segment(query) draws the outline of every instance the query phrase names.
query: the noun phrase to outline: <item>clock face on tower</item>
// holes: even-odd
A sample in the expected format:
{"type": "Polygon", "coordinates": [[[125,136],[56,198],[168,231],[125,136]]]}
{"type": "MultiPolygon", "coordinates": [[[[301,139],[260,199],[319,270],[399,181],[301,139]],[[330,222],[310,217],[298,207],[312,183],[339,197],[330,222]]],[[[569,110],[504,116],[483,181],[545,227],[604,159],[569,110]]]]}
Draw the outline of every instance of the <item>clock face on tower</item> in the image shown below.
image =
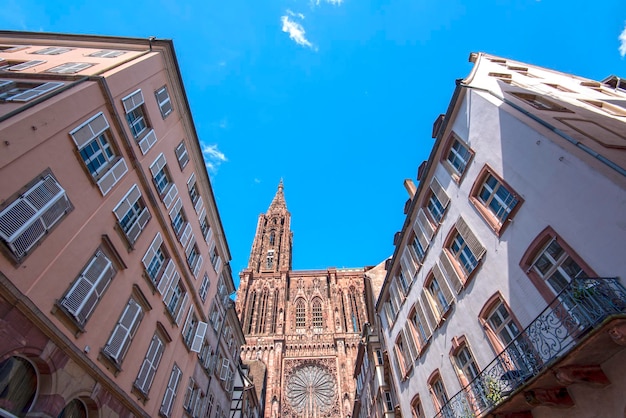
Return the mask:
{"type": "Polygon", "coordinates": [[[335,378],[327,369],[317,364],[307,364],[300,367],[293,369],[286,381],[286,398],[292,409],[301,417],[317,417],[326,416],[333,408],[336,404],[336,399],[337,395],[335,378]]]}

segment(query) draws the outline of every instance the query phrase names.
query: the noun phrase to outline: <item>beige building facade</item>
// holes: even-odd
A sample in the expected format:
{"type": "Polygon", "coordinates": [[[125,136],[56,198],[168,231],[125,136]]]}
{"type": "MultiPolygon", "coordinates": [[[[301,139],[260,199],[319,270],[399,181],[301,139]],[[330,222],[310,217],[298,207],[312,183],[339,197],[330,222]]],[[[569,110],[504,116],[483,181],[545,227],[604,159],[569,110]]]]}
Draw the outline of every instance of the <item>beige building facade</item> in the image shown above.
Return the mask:
{"type": "Polygon", "coordinates": [[[230,255],[171,41],[36,33],[0,32],[0,297],[0,416],[88,417],[226,417],[229,413],[233,382],[243,336],[229,296],[235,291],[229,267],[230,255]]]}
{"type": "Polygon", "coordinates": [[[418,167],[418,188],[410,185],[404,226],[395,241],[396,247],[377,306],[392,367],[399,408],[403,417],[562,417],[623,416],[626,411],[624,369],[626,354],[624,347],[626,300],[623,277],[626,266],[621,244],[626,238],[626,92],[623,82],[615,76],[599,82],[485,54],[471,54],[474,69],[466,79],[459,80],[447,112],[436,120],[432,134],[436,141],[428,160],[418,167]]]}
{"type": "Polygon", "coordinates": [[[292,233],[290,227],[291,216],[287,209],[282,180],[267,212],[260,215],[248,265],[240,275],[240,285],[237,292],[236,307],[247,340],[241,351],[244,362],[259,360],[266,366],[265,417],[299,418],[328,417],[341,418],[350,416],[354,398],[354,363],[362,331],[368,319],[364,295],[364,269],[292,270],[292,233]]]}

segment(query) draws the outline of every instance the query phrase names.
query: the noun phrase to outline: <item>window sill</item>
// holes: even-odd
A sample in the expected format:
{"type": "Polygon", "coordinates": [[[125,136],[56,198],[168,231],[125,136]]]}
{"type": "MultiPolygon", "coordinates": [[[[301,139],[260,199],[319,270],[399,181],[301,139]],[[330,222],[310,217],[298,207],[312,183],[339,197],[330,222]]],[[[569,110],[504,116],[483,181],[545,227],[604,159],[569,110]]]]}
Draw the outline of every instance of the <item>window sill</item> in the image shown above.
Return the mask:
{"type": "Polygon", "coordinates": [[[146,405],[150,398],[148,397],[148,393],[143,392],[140,388],[137,387],[135,383],[133,383],[133,385],[131,389],[131,393],[135,394],[137,396],[137,400],[139,400],[144,405],[146,405]]]}
{"type": "Polygon", "coordinates": [[[60,303],[60,300],[56,300],[50,313],[59,319],[74,335],[75,338],[78,338],[81,334],[85,332],[84,325],[79,323],[60,303]]]}
{"type": "Polygon", "coordinates": [[[107,370],[111,371],[116,378],[121,371],[122,371],[121,364],[112,359],[109,355],[104,352],[104,349],[101,349],[97,358],[103,364],[107,370]]]}

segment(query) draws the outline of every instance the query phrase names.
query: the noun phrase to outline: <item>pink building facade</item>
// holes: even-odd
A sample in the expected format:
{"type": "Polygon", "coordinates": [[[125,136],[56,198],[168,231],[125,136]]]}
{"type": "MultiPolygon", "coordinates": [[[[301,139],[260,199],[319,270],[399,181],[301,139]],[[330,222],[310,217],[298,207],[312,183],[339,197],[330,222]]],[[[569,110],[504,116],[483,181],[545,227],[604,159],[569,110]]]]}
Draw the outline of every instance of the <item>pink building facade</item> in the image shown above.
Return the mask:
{"type": "Polygon", "coordinates": [[[179,71],[172,42],[166,40],[0,32],[0,324],[0,416],[171,417],[227,417],[243,334],[229,296],[235,290],[229,266],[230,255],[179,71]]]}
{"type": "Polygon", "coordinates": [[[395,238],[396,247],[377,305],[398,399],[397,408],[403,417],[560,417],[623,416],[626,410],[623,394],[626,387],[624,338],[626,302],[623,277],[626,266],[621,244],[626,240],[626,87],[617,76],[599,82],[484,54],[471,54],[474,69],[466,79],[459,80],[447,112],[436,120],[432,134],[436,141],[428,160],[419,166],[417,188],[409,187],[405,224],[395,238]]]}

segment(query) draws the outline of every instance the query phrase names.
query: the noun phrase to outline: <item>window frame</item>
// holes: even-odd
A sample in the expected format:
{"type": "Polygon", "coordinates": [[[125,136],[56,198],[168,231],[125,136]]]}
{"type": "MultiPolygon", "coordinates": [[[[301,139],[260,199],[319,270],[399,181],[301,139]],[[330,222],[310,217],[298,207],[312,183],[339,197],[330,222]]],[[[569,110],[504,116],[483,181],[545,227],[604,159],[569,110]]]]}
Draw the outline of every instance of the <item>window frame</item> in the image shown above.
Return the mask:
{"type": "Polygon", "coordinates": [[[476,179],[469,194],[469,200],[487,224],[499,238],[504,232],[524,203],[524,199],[500,176],[490,166],[486,164],[481,170],[476,179]],[[489,205],[492,199],[496,198],[496,188],[494,188],[488,201],[484,203],[480,195],[483,189],[483,186],[490,177],[496,180],[497,184],[497,190],[502,187],[507,191],[512,198],[516,200],[515,205],[510,209],[505,217],[501,219],[497,215],[489,205]]]}
{"type": "Polygon", "coordinates": [[[541,95],[529,93],[522,91],[505,91],[516,99],[533,108],[542,111],[556,112],[563,113],[573,113],[572,111],[556,102],[548,99],[541,95]]]}
{"type": "Polygon", "coordinates": [[[115,207],[112,211],[118,220],[118,226],[132,249],[144,230],[151,217],[150,211],[144,201],[140,189],[135,183],[115,207]],[[135,235],[129,235],[134,228],[138,228],[135,235]],[[122,214],[117,212],[127,206],[126,211],[122,214]]]}
{"type": "Polygon", "coordinates": [[[511,323],[517,328],[518,334],[512,338],[515,339],[524,329],[500,291],[497,291],[486,301],[478,315],[479,321],[482,325],[488,340],[494,352],[494,356],[500,354],[509,343],[504,342],[498,333],[498,329],[494,329],[491,319],[496,310],[502,307],[505,309],[508,315],[509,323],[511,323]]]}
{"type": "Polygon", "coordinates": [[[454,225],[450,230],[447,237],[444,241],[443,252],[440,259],[449,279],[453,280],[458,294],[460,290],[458,281],[460,281],[462,287],[466,287],[480,269],[486,252],[486,248],[482,244],[466,222],[463,217],[459,217],[454,225]],[[457,236],[460,236],[464,244],[459,249],[459,258],[465,248],[468,248],[476,262],[472,269],[469,272],[459,259],[452,245],[458,244],[457,236]]]}
{"type": "Polygon", "coordinates": [[[130,347],[136,334],[145,313],[145,309],[142,305],[137,296],[133,294],[129,299],[123,310],[106,343],[101,350],[102,354],[116,366],[119,370],[130,347]],[[123,335],[123,340],[117,348],[113,343],[119,338],[118,334],[123,335]],[[128,324],[123,323],[129,311],[132,316],[131,322],[128,324]],[[132,309],[136,309],[133,314],[132,309]]]}
{"type": "Polygon", "coordinates": [[[134,389],[138,390],[143,395],[147,397],[152,386],[153,382],[165,349],[166,340],[157,330],[153,335],[133,385],[134,389]],[[144,374],[142,379],[142,373],[144,374]]]}
{"type": "Polygon", "coordinates": [[[444,410],[444,406],[448,405],[450,398],[439,369],[435,369],[431,374],[427,380],[428,388],[437,414],[441,414],[444,416],[448,416],[444,410]],[[435,387],[437,383],[441,390],[441,394],[438,393],[439,389],[435,387]],[[442,394],[443,398],[439,398],[442,394]]]}
{"type": "Polygon", "coordinates": [[[63,74],[75,74],[94,66],[98,64],[95,63],[77,62],[67,62],[45,70],[46,73],[63,74]]]}
{"type": "MultiPolygon", "coordinates": [[[[451,131],[443,148],[443,151],[441,155],[440,162],[446,169],[455,183],[460,186],[473,160],[475,153],[466,141],[462,140],[459,135],[452,131],[451,131]],[[449,159],[450,154],[456,142],[461,146],[467,150],[467,160],[463,159],[464,165],[463,171],[459,172],[449,159]]],[[[458,155],[458,152],[454,153],[458,155]]]]}
{"type": "Polygon", "coordinates": [[[154,91],[155,96],[162,118],[165,119],[173,112],[173,104],[166,85],[165,85],[158,89],[154,91]],[[162,100],[158,97],[165,91],[166,99],[162,100]],[[169,111],[164,111],[164,110],[169,103],[169,111]]]}

